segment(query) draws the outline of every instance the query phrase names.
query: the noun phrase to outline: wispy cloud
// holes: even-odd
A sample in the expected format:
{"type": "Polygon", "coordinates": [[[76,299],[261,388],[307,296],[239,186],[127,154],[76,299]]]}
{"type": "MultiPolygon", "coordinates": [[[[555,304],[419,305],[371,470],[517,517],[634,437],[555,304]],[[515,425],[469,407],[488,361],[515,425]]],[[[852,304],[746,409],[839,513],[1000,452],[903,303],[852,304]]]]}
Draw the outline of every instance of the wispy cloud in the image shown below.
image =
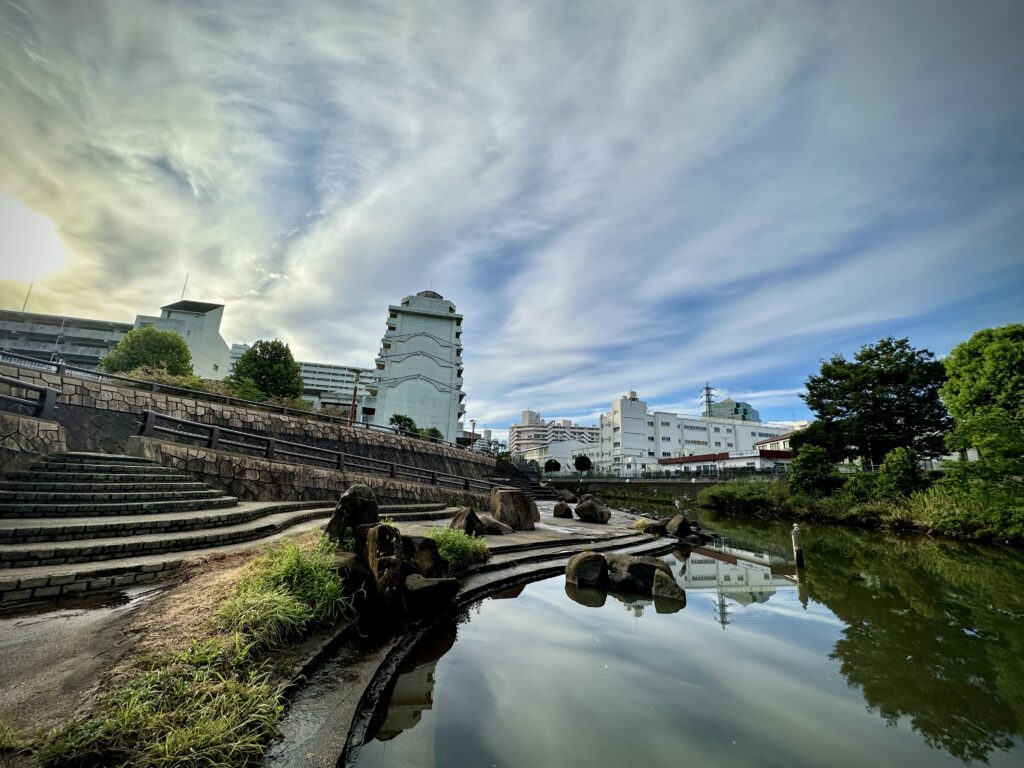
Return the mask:
{"type": "MultiPolygon", "coordinates": [[[[301,357],[367,365],[376,352],[388,303],[432,285],[464,312],[468,407],[480,424],[506,425],[524,407],[585,418],[631,387],[652,403],[683,408],[706,380],[782,419],[803,408],[795,394],[819,359],[890,333],[913,333],[912,342],[942,348],[986,323],[1019,320],[1024,226],[1024,107],[1017,93],[1023,62],[1024,13],[1018,3],[785,4],[653,3],[300,3],[286,15],[273,3],[154,3],[26,4],[7,0],[0,7],[5,36],[0,51],[0,189],[54,221],[67,250],[66,267],[37,283],[31,309],[125,320],[175,298],[188,271],[191,297],[227,302],[224,331],[229,341],[281,336],[301,357]]],[[[25,285],[0,279],[0,304],[20,307],[25,285]]],[[[5,265],[31,255],[3,253],[5,265]]]]}

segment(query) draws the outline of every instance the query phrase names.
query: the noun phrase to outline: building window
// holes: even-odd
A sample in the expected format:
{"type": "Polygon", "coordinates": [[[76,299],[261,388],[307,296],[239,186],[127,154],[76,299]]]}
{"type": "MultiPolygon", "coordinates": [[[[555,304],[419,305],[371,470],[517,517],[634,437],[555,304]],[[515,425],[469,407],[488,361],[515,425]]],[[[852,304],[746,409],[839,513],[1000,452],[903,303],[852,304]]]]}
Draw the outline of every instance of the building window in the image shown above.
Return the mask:
{"type": "Polygon", "coordinates": [[[652,421],[648,421],[647,424],[649,426],[654,426],[654,422],[652,421]]]}
{"type": "Polygon", "coordinates": [[[648,454],[649,457],[654,457],[655,455],[656,454],[652,451],[649,451],[648,454]]]}
{"type": "Polygon", "coordinates": [[[728,442],[727,445],[727,447],[734,447],[734,444],[732,442],[728,442]]]}
{"type": "Polygon", "coordinates": [[[661,440],[663,442],[670,442],[672,438],[668,437],[662,437],[661,440]]]}
{"type": "Polygon", "coordinates": [[[716,447],[721,447],[721,443],[720,441],[716,441],[715,444],[716,447]]]}
{"type": "Polygon", "coordinates": [[[614,442],[613,445],[613,447],[621,447],[621,443],[619,442],[614,442]]]}
{"type": "Polygon", "coordinates": [[[648,436],[648,441],[653,442],[655,438],[652,436],[648,436]]]}
{"type": "Polygon", "coordinates": [[[714,426],[714,432],[718,433],[719,431],[720,433],[720,428],[716,426],[715,428],[714,426]]]}
{"type": "Polygon", "coordinates": [[[670,425],[668,421],[661,421],[660,424],[661,426],[666,427],[670,425]]]}

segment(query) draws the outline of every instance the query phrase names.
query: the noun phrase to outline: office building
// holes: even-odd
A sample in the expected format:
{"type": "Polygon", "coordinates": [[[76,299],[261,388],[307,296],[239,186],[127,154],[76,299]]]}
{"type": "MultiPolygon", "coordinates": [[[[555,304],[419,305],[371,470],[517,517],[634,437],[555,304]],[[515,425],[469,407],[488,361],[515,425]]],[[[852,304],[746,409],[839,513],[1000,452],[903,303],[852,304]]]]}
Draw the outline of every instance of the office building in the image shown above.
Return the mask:
{"type": "Polygon", "coordinates": [[[402,299],[399,305],[389,305],[386,330],[376,362],[378,381],[371,386],[362,410],[364,420],[386,426],[393,414],[411,417],[419,428],[437,427],[447,441],[455,442],[462,431],[461,421],[465,413],[463,383],[462,340],[462,316],[457,313],[454,304],[433,291],[423,291],[402,299]]]}
{"type": "Polygon", "coordinates": [[[576,441],[586,444],[597,444],[599,440],[599,428],[595,426],[584,426],[574,423],[568,419],[559,419],[545,422],[537,412],[527,410],[522,412],[521,423],[517,425],[510,425],[508,445],[510,453],[524,457],[536,457],[538,449],[557,443],[568,441],[576,441]]]}
{"type": "Polygon", "coordinates": [[[49,362],[62,362],[68,365],[92,370],[97,368],[100,359],[114,349],[122,337],[133,328],[132,324],[74,317],[0,310],[0,350],[49,362]]]}

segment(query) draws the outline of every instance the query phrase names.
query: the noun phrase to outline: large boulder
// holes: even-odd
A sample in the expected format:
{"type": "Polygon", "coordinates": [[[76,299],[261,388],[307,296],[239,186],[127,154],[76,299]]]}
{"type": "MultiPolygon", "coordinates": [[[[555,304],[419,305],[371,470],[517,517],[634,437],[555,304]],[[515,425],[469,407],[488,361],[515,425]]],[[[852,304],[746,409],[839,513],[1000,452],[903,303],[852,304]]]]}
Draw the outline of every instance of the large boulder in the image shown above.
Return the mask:
{"type": "Polygon", "coordinates": [[[433,539],[425,536],[415,536],[403,535],[402,539],[405,573],[409,575],[414,573],[426,578],[436,578],[443,575],[443,562],[440,556],[437,544],[433,539]]]}
{"type": "Polygon", "coordinates": [[[658,537],[666,535],[667,531],[667,527],[665,521],[661,520],[653,520],[648,523],[644,529],[644,532],[654,536],[658,536],[658,537]]]}
{"type": "Polygon", "coordinates": [[[576,496],[572,491],[565,489],[561,489],[556,491],[557,496],[562,502],[571,503],[577,503],[578,500],[576,496]]]}
{"type": "Polygon", "coordinates": [[[400,610],[403,606],[403,582],[404,545],[401,534],[397,528],[391,525],[377,525],[367,528],[362,552],[365,564],[373,575],[381,604],[387,610],[400,610]]]}
{"type": "Polygon", "coordinates": [[[379,522],[378,505],[376,498],[372,490],[367,485],[357,484],[351,486],[341,495],[334,512],[326,527],[327,536],[341,543],[345,536],[345,532],[350,530],[354,533],[355,529],[364,525],[375,525],[379,522]]]}
{"type": "Polygon", "coordinates": [[[533,530],[535,521],[539,521],[539,513],[535,502],[519,490],[515,489],[496,487],[491,491],[490,504],[491,514],[494,519],[509,526],[514,530],[533,530]]]}
{"type": "Polygon", "coordinates": [[[606,584],[608,573],[608,565],[604,556],[599,553],[591,551],[585,551],[572,556],[568,561],[565,572],[567,582],[580,586],[601,587],[606,584]]]}
{"type": "Polygon", "coordinates": [[[514,532],[510,526],[495,519],[490,515],[486,514],[479,514],[478,517],[483,527],[483,533],[486,535],[506,535],[514,532]]]}
{"type": "Polygon", "coordinates": [[[607,523],[610,518],[611,514],[610,510],[596,499],[583,497],[585,499],[576,505],[575,512],[576,516],[583,521],[595,523],[607,523]]]}
{"type": "Polygon", "coordinates": [[[463,507],[456,510],[449,524],[449,528],[460,530],[470,536],[476,537],[484,535],[484,525],[479,516],[471,509],[467,507],[463,507]]]}
{"type": "Polygon", "coordinates": [[[417,616],[436,616],[450,609],[459,589],[459,582],[453,578],[428,578],[416,573],[407,576],[404,580],[406,605],[411,613],[417,616]]]}
{"type": "Polygon", "coordinates": [[[652,594],[656,612],[660,614],[677,612],[686,606],[686,597],[685,592],[678,584],[672,575],[659,570],[655,574],[654,583],[652,587],[652,594]]]}
{"type": "Polygon", "coordinates": [[[677,514],[669,520],[665,527],[670,536],[671,535],[681,539],[693,534],[694,533],[689,522],[685,518],[683,514],[677,514]]]}
{"type": "Polygon", "coordinates": [[[554,504],[553,515],[556,518],[573,518],[573,513],[571,507],[564,501],[559,501],[554,504]]]}
{"type": "Polygon", "coordinates": [[[636,556],[625,554],[609,553],[604,556],[608,567],[608,583],[610,588],[633,592],[647,596],[651,595],[656,573],[660,571],[671,577],[671,570],[666,562],[654,557],[636,556]]]}

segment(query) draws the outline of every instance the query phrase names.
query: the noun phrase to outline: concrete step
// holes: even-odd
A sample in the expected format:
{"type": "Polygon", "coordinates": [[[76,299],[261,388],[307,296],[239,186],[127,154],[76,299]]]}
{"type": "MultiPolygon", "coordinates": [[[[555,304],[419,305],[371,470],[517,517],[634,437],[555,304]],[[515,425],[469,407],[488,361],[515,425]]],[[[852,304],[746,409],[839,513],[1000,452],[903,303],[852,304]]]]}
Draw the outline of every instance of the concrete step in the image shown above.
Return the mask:
{"type": "Polygon", "coordinates": [[[395,522],[405,522],[447,520],[452,518],[458,507],[451,507],[438,510],[415,510],[403,512],[395,512],[381,515],[382,520],[386,519],[395,522]]]}
{"type": "Polygon", "coordinates": [[[632,531],[624,531],[616,534],[598,536],[588,535],[575,535],[565,536],[556,540],[548,539],[523,543],[501,544],[501,537],[488,539],[488,550],[492,558],[519,552],[548,549],[570,546],[593,544],[608,541],[615,541],[634,538],[639,535],[646,536],[632,531]]]}
{"type": "Polygon", "coordinates": [[[330,502],[318,501],[299,502],[247,502],[222,510],[205,510],[110,517],[48,518],[26,518],[0,522],[0,544],[39,544],[43,542],[73,541],[209,529],[242,524],[271,514],[306,509],[324,509],[330,502]]]}
{"type": "Polygon", "coordinates": [[[122,483],[195,482],[191,476],[168,468],[155,467],[144,470],[140,469],[138,473],[68,472],[37,470],[3,474],[4,483],[38,482],[43,483],[122,483]]]}
{"type": "Polygon", "coordinates": [[[123,536],[76,541],[29,544],[0,545],[0,569],[17,569],[29,567],[82,563],[118,559],[169,552],[176,552],[225,546],[266,537],[301,522],[329,517],[333,511],[333,506],[303,509],[267,515],[244,523],[206,530],[123,536]]]}
{"type": "Polygon", "coordinates": [[[64,504],[85,504],[97,502],[107,502],[118,503],[136,501],[150,501],[204,499],[214,498],[225,495],[222,491],[209,488],[200,484],[200,488],[187,490],[171,490],[127,491],[120,489],[116,491],[66,491],[62,489],[57,491],[16,491],[0,490],[0,505],[7,503],[43,504],[47,505],[64,504]]]}
{"type": "Polygon", "coordinates": [[[445,510],[447,505],[442,502],[436,503],[397,504],[378,505],[378,513],[383,516],[388,514],[421,511],[428,512],[445,510]]]}
{"type": "Polygon", "coordinates": [[[205,509],[218,509],[235,506],[237,498],[229,496],[220,496],[215,498],[174,501],[139,501],[119,503],[96,502],[80,504],[8,503],[0,504],[0,520],[6,520],[30,517],[62,518],[67,517],[108,516],[140,514],[177,511],[181,512],[205,509]]]}
{"type": "Polygon", "coordinates": [[[29,469],[29,473],[44,472],[103,474],[130,475],[147,474],[180,474],[180,470],[151,463],[67,463],[45,460],[33,464],[29,469]]]}
{"type": "Polygon", "coordinates": [[[87,593],[116,590],[134,584],[164,580],[186,560],[252,550],[256,547],[323,526],[325,520],[319,518],[293,524],[267,537],[228,546],[172,552],[88,563],[56,565],[0,570],[0,605],[9,606],[27,602],[47,600],[65,596],[72,597],[87,593]]]}
{"type": "Polygon", "coordinates": [[[114,493],[118,492],[135,493],[150,491],[188,491],[209,489],[205,483],[191,481],[149,482],[94,482],[62,482],[48,481],[44,482],[10,481],[0,480],[0,491],[11,491],[29,493],[54,492],[69,493],[114,493]]]}
{"type": "Polygon", "coordinates": [[[62,452],[48,456],[47,460],[55,460],[70,463],[118,463],[129,464],[154,463],[151,459],[120,454],[113,454],[90,452],[62,452]]]}

